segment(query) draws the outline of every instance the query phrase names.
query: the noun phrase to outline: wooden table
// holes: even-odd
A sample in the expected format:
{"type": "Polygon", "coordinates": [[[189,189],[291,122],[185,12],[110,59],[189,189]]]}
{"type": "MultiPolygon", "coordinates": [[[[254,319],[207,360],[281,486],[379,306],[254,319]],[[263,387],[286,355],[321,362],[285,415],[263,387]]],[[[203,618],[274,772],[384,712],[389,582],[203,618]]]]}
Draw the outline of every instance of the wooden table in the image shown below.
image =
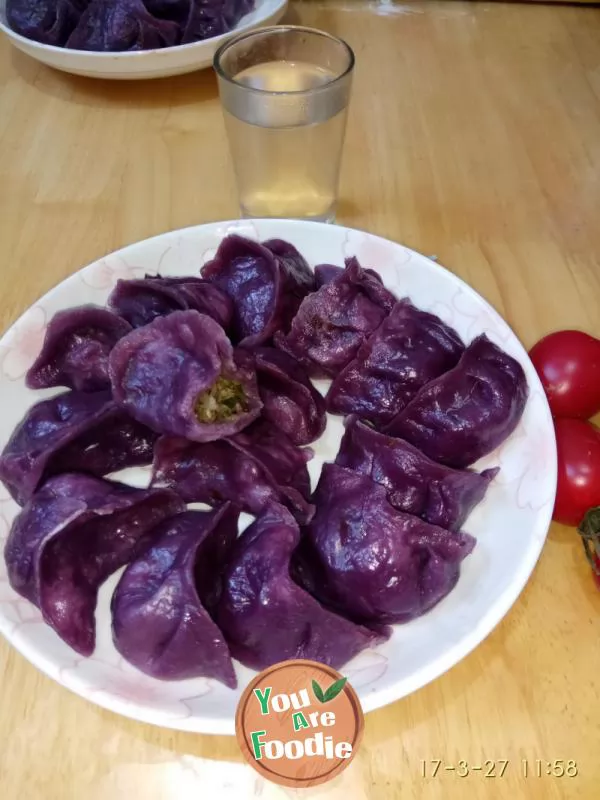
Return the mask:
{"type": "MultiPolygon", "coordinates": [[[[575,326],[600,336],[600,8],[439,2],[346,2],[296,2],[289,18],[345,36],[357,53],[357,69],[344,163],[339,221],[395,239],[440,259],[494,304],[528,345],[552,329],[575,326]]],[[[42,293],[82,265],[122,245],[173,228],[238,215],[236,199],[214,77],[210,71],[163,81],[125,84],[96,82],[55,73],[13,50],[4,38],[0,44],[0,236],[2,251],[0,322],[3,329],[42,293]]],[[[340,800],[491,798],[597,798],[600,794],[600,599],[574,530],[553,525],[538,567],[519,601],[486,642],[446,675],[410,697],[368,716],[363,747],[352,766],[331,784],[297,795],[340,800]],[[479,772],[464,778],[441,768],[436,777],[422,778],[422,760],[510,760],[503,778],[486,778],[479,772]],[[521,759],[577,760],[578,777],[522,777],[521,759]]],[[[279,798],[295,794],[263,782],[243,762],[234,739],[176,733],[129,721],[92,705],[49,681],[2,641],[0,645],[0,796],[5,800],[163,800],[279,798]]]]}

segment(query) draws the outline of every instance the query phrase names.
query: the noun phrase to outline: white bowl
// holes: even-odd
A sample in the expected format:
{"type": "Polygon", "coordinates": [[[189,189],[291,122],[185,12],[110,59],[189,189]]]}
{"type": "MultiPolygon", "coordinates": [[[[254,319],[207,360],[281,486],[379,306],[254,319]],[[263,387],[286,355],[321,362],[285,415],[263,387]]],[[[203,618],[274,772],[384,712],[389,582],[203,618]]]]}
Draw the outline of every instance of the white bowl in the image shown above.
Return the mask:
{"type": "MultiPolygon", "coordinates": [[[[525,585],[543,547],[552,512],[556,482],[556,449],[551,417],[539,379],[523,347],[505,321],[483,299],[451,272],[401,245],[356,230],[319,223],[282,220],[252,220],[209,224],[168,233],[130,246],[101,259],[68,278],[31,307],[0,340],[0,448],[6,441],[27,408],[47,394],[27,390],[23,378],[40,348],[48,320],[57,310],[85,303],[103,304],[117,280],[158,273],[165,275],[197,274],[202,263],[209,259],[224,236],[233,231],[259,240],[279,237],[294,243],[313,266],[322,262],[342,265],[344,258],[355,254],[360,262],[378,270],[387,287],[452,324],[467,342],[483,331],[522,363],[531,392],[521,423],[500,448],[477,464],[481,467],[499,465],[501,469],[486,496],[467,521],[464,528],[478,538],[476,549],[463,563],[457,587],[432,611],[408,624],[395,626],[390,641],[358,656],[342,669],[357,691],[366,712],[411,693],[452,667],[488,635],[516,600],[525,585]]],[[[168,683],[146,677],[124,662],[111,644],[109,598],[119,576],[115,574],[101,589],[97,613],[97,649],[91,658],[80,658],[42,620],[39,611],[10,588],[3,559],[0,564],[0,631],[29,661],[58,682],[101,706],[143,721],[190,731],[233,734],[236,705],[253,672],[236,664],[240,688],[234,691],[213,680],[199,679],[168,683]]],[[[308,464],[314,486],[323,462],[335,459],[343,429],[340,417],[329,417],[326,433],[313,446],[315,458],[308,464]]],[[[0,548],[18,508],[0,485],[0,548]]],[[[149,470],[128,470],[128,478],[137,485],[146,485],[149,470]]]]}
{"type": "Polygon", "coordinates": [[[256,0],[255,10],[243,17],[233,31],[203,41],[167,48],[134,52],[116,53],[91,52],[68,49],[44,44],[23,37],[9,27],[6,18],[6,0],[0,0],[0,28],[17,48],[38,61],[62,71],[83,76],[116,80],[145,79],[165,77],[197,71],[211,66],[214,54],[223,41],[241,32],[276,23],[284,14],[289,0],[256,0]]]}

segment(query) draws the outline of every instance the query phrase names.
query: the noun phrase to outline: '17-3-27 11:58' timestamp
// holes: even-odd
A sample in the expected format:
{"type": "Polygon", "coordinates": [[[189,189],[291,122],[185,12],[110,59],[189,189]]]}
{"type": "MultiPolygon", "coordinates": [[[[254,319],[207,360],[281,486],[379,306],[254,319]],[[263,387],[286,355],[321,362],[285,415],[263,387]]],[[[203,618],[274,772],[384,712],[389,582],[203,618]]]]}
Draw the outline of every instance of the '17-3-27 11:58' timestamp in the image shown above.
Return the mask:
{"type": "MultiPolygon", "coordinates": [[[[460,760],[455,763],[447,763],[440,759],[431,759],[429,760],[421,760],[421,775],[425,778],[434,778],[445,772],[452,773],[462,778],[472,775],[479,774],[486,778],[503,778],[511,769],[511,761],[507,759],[488,759],[479,763],[471,763],[465,760],[460,760]]],[[[542,759],[523,759],[519,762],[514,762],[521,776],[525,778],[534,777],[541,778],[545,776],[559,778],[572,778],[577,776],[578,768],[575,760],[558,759],[549,761],[542,759]]]]}

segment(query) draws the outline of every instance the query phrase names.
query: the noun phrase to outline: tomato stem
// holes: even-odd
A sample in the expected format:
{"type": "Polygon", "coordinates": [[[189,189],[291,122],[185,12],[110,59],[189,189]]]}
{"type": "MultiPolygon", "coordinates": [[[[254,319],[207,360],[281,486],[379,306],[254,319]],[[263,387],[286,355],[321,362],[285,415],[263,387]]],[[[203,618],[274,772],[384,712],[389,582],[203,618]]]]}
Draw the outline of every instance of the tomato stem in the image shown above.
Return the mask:
{"type": "Polygon", "coordinates": [[[583,520],[579,526],[578,531],[581,535],[586,556],[596,576],[600,578],[600,505],[588,510],[585,515],[583,520]]]}

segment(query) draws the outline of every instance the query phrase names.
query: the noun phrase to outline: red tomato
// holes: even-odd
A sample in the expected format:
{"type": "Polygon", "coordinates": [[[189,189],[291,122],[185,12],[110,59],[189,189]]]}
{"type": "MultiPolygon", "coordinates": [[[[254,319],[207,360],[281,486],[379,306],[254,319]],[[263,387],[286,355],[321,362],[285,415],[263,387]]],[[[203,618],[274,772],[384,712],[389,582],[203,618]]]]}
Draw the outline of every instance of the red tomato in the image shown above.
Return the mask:
{"type": "Polygon", "coordinates": [[[579,419],[562,418],[554,420],[558,454],[558,482],[553,519],[568,525],[579,526],[587,510],[595,506],[600,506],[600,430],[590,423],[579,419]]]}
{"type": "Polygon", "coordinates": [[[556,417],[576,417],[587,419],[600,411],[600,340],[580,331],[568,330],[553,333],[540,340],[529,353],[531,359],[541,379],[552,413],[556,417]]]}

